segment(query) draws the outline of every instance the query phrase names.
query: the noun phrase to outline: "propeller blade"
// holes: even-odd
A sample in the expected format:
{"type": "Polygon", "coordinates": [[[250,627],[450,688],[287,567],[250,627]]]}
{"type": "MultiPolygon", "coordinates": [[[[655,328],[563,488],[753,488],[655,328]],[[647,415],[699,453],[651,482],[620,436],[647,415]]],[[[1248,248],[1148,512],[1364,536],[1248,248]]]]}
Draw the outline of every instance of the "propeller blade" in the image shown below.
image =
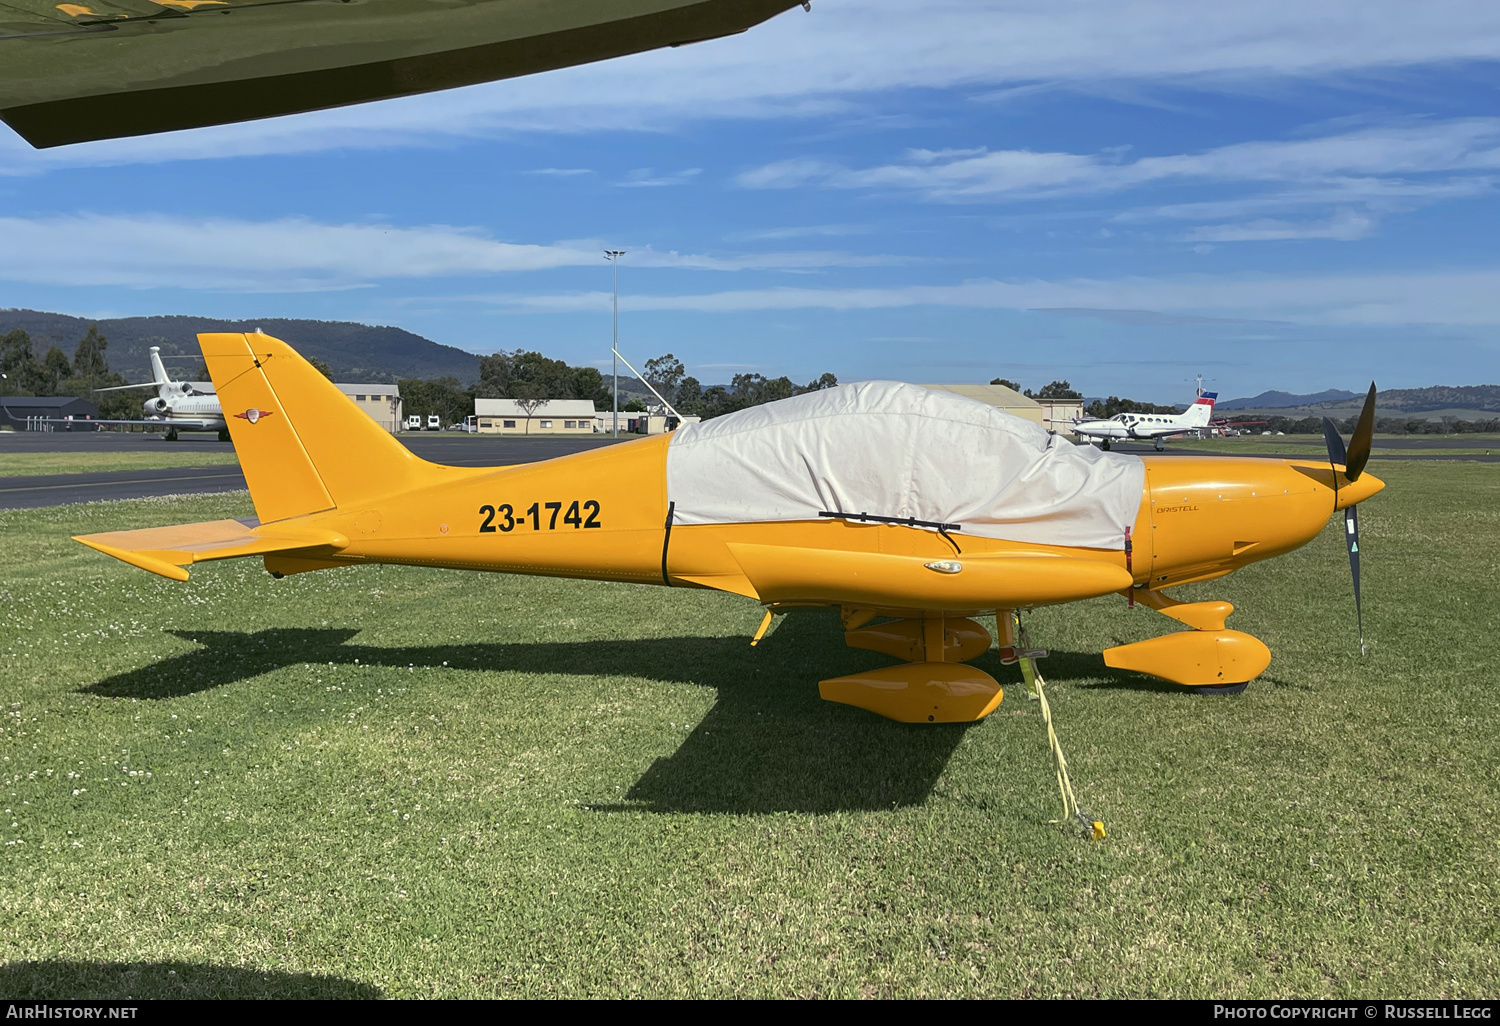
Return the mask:
{"type": "Polygon", "coordinates": [[[1346,449],[1338,428],[1331,419],[1324,417],[1323,422],[1324,435],[1329,458],[1331,464],[1341,466],[1347,463],[1346,449]]]}
{"type": "Polygon", "coordinates": [[[1344,510],[1345,530],[1345,537],[1351,568],[1361,655],[1366,654],[1366,647],[1363,638],[1360,587],[1360,557],[1358,539],[1358,528],[1357,505],[1351,505],[1344,510]]]}
{"type": "Polygon", "coordinates": [[[1375,415],[1376,395],[1376,386],[1373,380],[1349,444],[1346,466],[1346,479],[1352,482],[1360,477],[1369,459],[1372,444],[1375,415]]]}

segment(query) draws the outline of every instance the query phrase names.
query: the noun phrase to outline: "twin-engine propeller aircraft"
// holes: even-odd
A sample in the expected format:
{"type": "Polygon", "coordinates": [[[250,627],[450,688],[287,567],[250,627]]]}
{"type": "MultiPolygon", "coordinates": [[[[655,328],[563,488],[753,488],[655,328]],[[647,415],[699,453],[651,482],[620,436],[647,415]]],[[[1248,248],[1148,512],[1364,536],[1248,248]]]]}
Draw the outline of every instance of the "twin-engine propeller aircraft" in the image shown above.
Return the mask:
{"type": "Polygon", "coordinates": [[[743,32],[804,0],[75,0],[7,0],[0,4],[0,118],[35,147],[43,147],[244,121],[476,84],[743,32]]]}
{"type": "Polygon", "coordinates": [[[1080,421],[1071,428],[1083,441],[1098,440],[1102,449],[1109,451],[1112,440],[1153,440],[1157,451],[1163,451],[1165,438],[1209,425],[1217,392],[1200,393],[1194,403],[1183,413],[1172,415],[1160,414],[1120,413],[1107,420],[1080,421]]]}
{"type": "Polygon", "coordinates": [[[199,341],[224,409],[258,517],[81,536],[80,542],[146,570],[181,581],[197,561],[259,555],[273,577],[367,563],[391,563],[717,589],[757,599],[771,613],[808,605],[839,608],[849,644],[904,661],[821,682],[821,695],[907,722],[973,721],[997,708],[1002,691],[991,675],[964,663],[990,650],[992,636],[974,617],[996,613],[1004,659],[1016,658],[1010,611],[1121,592],[1191,628],[1104,652],[1106,663],[1198,688],[1236,689],[1265,670],[1271,655],[1262,641],[1224,626],[1233,606],[1223,601],[1178,602],[1164,588],[1212,578],[1299,547],[1319,533],[1333,510],[1347,510],[1384,486],[1363,471],[1373,428],[1374,385],[1346,458],[1333,430],[1328,463],[1247,458],[1145,458],[1073,445],[980,402],[899,382],[863,382],[799,396],[651,437],[528,465],[475,469],[435,465],[419,459],[362,412],[287,344],[261,334],[204,334],[199,341]]]}
{"type": "Polygon", "coordinates": [[[158,395],[142,403],[147,421],[93,421],[102,424],[146,424],[164,429],[166,441],[177,440],[179,430],[218,431],[221,442],[231,440],[216,393],[198,387],[198,383],[172,380],[164,367],[159,347],[153,346],[148,352],[154,380],[149,382],[98,389],[102,392],[141,389],[155,389],[158,395]]]}

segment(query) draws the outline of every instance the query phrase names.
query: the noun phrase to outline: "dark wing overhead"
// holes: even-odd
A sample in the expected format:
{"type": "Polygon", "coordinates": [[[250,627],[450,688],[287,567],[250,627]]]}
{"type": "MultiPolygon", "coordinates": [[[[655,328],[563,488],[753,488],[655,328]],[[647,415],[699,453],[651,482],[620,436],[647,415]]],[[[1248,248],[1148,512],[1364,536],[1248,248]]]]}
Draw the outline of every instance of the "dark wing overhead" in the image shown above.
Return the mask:
{"type": "Polygon", "coordinates": [[[47,0],[0,0],[0,118],[34,146],[41,147],[237,122],[482,83],[738,33],[796,5],[802,0],[86,0],[76,3],[47,0]]]}

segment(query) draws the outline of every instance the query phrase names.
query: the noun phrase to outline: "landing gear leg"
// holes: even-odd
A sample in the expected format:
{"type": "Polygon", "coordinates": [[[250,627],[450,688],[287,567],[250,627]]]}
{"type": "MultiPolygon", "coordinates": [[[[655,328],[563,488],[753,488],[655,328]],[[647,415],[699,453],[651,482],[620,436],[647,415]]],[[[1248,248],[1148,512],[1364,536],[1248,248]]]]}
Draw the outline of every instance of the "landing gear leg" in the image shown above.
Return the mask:
{"type": "Polygon", "coordinates": [[[1158,438],[1155,442],[1155,449],[1159,452],[1164,451],[1164,444],[1162,440],[1158,438]]]}
{"type": "Polygon", "coordinates": [[[1104,451],[1111,451],[1111,443],[1109,438],[1105,438],[1101,440],[1101,449],[1104,451]]]}
{"type": "Polygon", "coordinates": [[[164,441],[178,441],[178,432],[174,429],[169,429],[164,437],[164,441]]]}
{"type": "Polygon", "coordinates": [[[227,429],[221,429],[218,433],[218,440],[222,442],[230,442],[230,435],[227,429]]]}

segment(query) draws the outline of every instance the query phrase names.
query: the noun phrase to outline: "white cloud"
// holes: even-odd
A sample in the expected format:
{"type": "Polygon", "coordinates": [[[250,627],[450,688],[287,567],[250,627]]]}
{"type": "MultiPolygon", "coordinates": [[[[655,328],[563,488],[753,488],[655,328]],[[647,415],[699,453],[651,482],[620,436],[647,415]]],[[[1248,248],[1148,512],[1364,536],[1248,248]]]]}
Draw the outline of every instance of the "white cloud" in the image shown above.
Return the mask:
{"type": "Polygon", "coordinates": [[[624,179],[613,184],[619,187],[667,187],[688,184],[702,173],[703,168],[690,168],[674,173],[660,175],[654,174],[652,168],[640,168],[628,173],[624,179]]]}
{"type": "Polygon", "coordinates": [[[1226,86],[1275,75],[1374,75],[1412,65],[1500,57],[1500,6],[1484,0],[1319,0],[1266,0],[1253,4],[1205,4],[1183,0],[936,0],[821,0],[810,16],[795,9],[739,36],[478,87],[218,129],[33,152],[11,134],[0,138],[0,169],[21,174],[58,166],[102,165],[349,148],[385,148],[512,131],[663,130],[693,119],[735,117],[795,117],[848,109],[869,94],[889,89],[1103,87],[1134,89],[1169,80],[1211,81],[1226,86]]]}
{"type": "Polygon", "coordinates": [[[1295,222],[1260,218],[1246,223],[1205,226],[1186,234],[1187,240],[1221,242],[1319,238],[1347,241],[1370,236],[1382,216],[1443,200],[1491,191],[1500,162],[1500,118],[1467,118],[1443,120],[1409,120],[1313,138],[1245,142],[1196,153],[1148,156],[1126,161],[1118,150],[1089,154],[979,149],[909,150],[902,162],[866,168],[848,168],[810,157],[779,161],[741,173],[736,183],[754,189],[826,188],[912,194],[932,202],[1018,202],[1042,198],[1111,193],[1172,184],[1211,184],[1245,194],[1213,201],[1136,208],[1113,216],[1121,222],[1153,219],[1212,220],[1322,207],[1328,212],[1323,221],[1295,222]]]}
{"type": "Polygon", "coordinates": [[[856,224],[826,224],[761,230],[737,234],[734,238],[746,240],[762,239],[775,240],[821,236],[845,236],[870,234],[873,230],[872,226],[856,224]]]}
{"type": "Polygon", "coordinates": [[[769,189],[778,188],[795,188],[821,179],[826,182],[841,174],[847,173],[845,169],[829,162],[803,158],[795,158],[771,163],[743,173],[736,177],[737,184],[749,188],[769,189]]]}
{"type": "MultiPolygon", "coordinates": [[[[1052,311],[1058,313],[1112,311],[1142,316],[1166,314],[1202,318],[1263,321],[1271,317],[1302,323],[1375,325],[1412,324],[1500,325],[1500,268],[1465,271],[1312,277],[1227,277],[1127,278],[1114,280],[1014,281],[983,280],[944,285],[912,285],[883,288],[776,288],[679,295],[621,295],[621,308],[636,311],[683,311],[720,314],[759,311],[822,309],[844,311],[930,306],[1052,311]]],[[[608,291],[550,295],[499,295],[480,298],[508,309],[535,312],[603,311],[610,306],[608,291]]]]}
{"type": "Polygon", "coordinates": [[[1318,206],[1359,205],[1367,209],[1384,212],[1403,211],[1437,201],[1475,196],[1491,191],[1496,180],[1488,175],[1437,181],[1416,181],[1400,179],[1334,178],[1319,183],[1218,200],[1137,208],[1123,211],[1111,219],[1120,222],[1137,222],[1155,219],[1210,220],[1283,212],[1318,206]]]}
{"type": "Polygon", "coordinates": [[[1181,237],[1185,241],[1203,243],[1251,241],[1276,241],[1310,239],[1329,239],[1341,241],[1351,241],[1367,237],[1375,231],[1376,221],[1372,217],[1351,211],[1341,211],[1329,220],[1318,222],[1294,222],[1272,219],[1259,219],[1243,223],[1199,226],[1181,237]]]}
{"type": "MultiPolygon", "coordinates": [[[[195,220],[162,216],[77,215],[34,219],[0,218],[0,279],[31,284],[128,286],[240,291],[286,291],[348,287],[380,280],[438,278],[535,271],[600,264],[603,244],[593,240],[573,240],[545,245],[502,242],[477,229],[442,225],[405,227],[376,224],[328,224],[302,219],[255,222],[229,219],[195,220]]],[[[824,251],[708,255],[656,250],[649,246],[626,246],[629,266],[714,271],[754,270],[804,272],[839,266],[869,267],[911,262],[903,258],[824,251]]]]}
{"type": "MultiPolygon", "coordinates": [[[[1116,153],[1092,154],[977,149],[908,151],[906,162],[861,169],[844,168],[826,161],[805,158],[776,162],[741,174],[735,181],[748,188],[787,188],[815,183],[833,188],[907,190],[937,201],[1016,199],[1122,190],[1177,180],[1250,183],[1323,183],[1324,193],[1381,193],[1415,197],[1416,191],[1388,176],[1500,170],[1500,118],[1468,118],[1387,125],[1313,139],[1257,141],[1225,146],[1200,153],[1142,157],[1133,161],[1119,160],[1116,153]],[[1369,180],[1349,176],[1386,176],[1369,180]]],[[[1442,183],[1441,188],[1455,192],[1456,183],[1442,183]]]]}

